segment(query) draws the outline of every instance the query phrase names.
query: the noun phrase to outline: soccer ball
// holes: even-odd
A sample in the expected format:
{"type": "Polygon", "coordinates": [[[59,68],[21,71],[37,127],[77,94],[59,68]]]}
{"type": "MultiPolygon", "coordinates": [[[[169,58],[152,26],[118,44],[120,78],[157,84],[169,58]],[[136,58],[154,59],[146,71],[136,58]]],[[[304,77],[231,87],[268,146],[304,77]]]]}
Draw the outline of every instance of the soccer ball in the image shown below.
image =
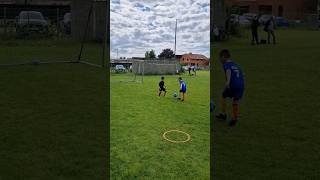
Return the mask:
{"type": "Polygon", "coordinates": [[[175,92],[173,94],[174,99],[175,98],[179,95],[175,92]]]}

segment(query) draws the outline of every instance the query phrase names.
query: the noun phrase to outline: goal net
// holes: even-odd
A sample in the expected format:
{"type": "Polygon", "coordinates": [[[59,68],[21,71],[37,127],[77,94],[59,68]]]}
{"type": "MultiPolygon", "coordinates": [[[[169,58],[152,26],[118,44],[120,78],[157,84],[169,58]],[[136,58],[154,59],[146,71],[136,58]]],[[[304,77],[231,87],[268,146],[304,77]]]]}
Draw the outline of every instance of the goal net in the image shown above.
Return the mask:
{"type": "Polygon", "coordinates": [[[107,3],[102,1],[85,1],[82,3],[71,2],[59,4],[40,3],[36,4],[31,2],[27,4],[0,4],[0,67],[14,66],[19,65],[32,65],[58,63],[82,63],[99,67],[104,66],[106,40],[107,8],[107,3]]]}

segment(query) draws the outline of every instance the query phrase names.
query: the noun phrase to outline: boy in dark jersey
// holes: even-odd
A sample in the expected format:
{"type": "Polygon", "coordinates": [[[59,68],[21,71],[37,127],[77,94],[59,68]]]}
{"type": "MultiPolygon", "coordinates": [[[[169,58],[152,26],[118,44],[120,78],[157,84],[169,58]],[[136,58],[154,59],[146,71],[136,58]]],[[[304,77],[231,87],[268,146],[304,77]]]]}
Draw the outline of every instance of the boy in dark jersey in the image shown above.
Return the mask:
{"type": "Polygon", "coordinates": [[[243,95],[244,89],[244,81],[243,74],[239,66],[235,63],[231,61],[231,55],[229,51],[225,49],[220,52],[219,57],[224,69],[226,80],[226,82],[224,90],[222,94],[222,98],[221,103],[222,113],[221,113],[215,117],[220,119],[225,120],[227,119],[226,108],[226,98],[231,98],[233,99],[232,106],[232,115],[230,123],[229,121],[229,126],[235,126],[238,121],[239,107],[239,102],[243,95]]]}
{"type": "Polygon", "coordinates": [[[164,77],[161,77],[161,81],[159,83],[159,95],[160,97],[163,90],[164,93],[164,97],[166,94],[165,84],[164,81],[164,77]]]}
{"type": "Polygon", "coordinates": [[[182,79],[180,76],[179,79],[178,78],[180,85],[180,91],[179,89],[180,95],[178,99],[182,101],[184,101],[185,97],[185,94],[187,90],[186,84],[182,79]]]}

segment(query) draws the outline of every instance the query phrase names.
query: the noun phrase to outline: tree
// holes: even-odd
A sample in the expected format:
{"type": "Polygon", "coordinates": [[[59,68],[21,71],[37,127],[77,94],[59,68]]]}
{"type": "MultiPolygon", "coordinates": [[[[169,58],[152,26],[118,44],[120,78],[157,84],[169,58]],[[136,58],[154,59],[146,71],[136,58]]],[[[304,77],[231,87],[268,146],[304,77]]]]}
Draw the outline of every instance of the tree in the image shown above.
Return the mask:
{"type": "Polygon", "coordinates": [[[146,51],[145,55],[145,59],[149,59],[150,58],[149,51],[146,51]]]}
{"type": "Polygon", "coordinates": [[[158,58],[163,59],[169,59],[174,57],[175,55],[173,51],[174,50],[172,50],[168,48],[167,49],[163,49],[163,50],[158,56],[158,58]]]}
{"type": "Polygon", "coordinates": [[[152,49],[149,53],[149,58],[151,59],[155,59],[156,57],[155,51],[153,50],[152,49]]]}

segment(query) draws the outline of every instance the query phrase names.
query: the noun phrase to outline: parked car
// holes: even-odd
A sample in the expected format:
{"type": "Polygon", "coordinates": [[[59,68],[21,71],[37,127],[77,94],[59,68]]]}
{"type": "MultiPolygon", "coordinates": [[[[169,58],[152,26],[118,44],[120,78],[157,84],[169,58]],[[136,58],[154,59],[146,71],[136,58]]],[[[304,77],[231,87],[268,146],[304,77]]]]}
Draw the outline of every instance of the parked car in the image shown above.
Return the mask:
{"type": "Polygon", "coordinates": [[[244,26],[250,26],[251,22],[251,21],[247,19],[248,18],[244,16],[240,16],[239,15],[238,20],[239,25],[244,26]]]}
{"type": "Polygon", "coordinates": [[[48,32],[48,23],[43,16],[41,12],[33,11],[21,11],[19,15],[19,16],[16,17],[16,31],[19,33],[25,33],[34,32],[47,34],[48,32]]]}
{"type": "Polygon", "coordinates": [[[273,15],[265,14],[260,17],[259,21],[262,25],[266,25],[265,24],[272,16],[273,15]]]}
{"type": "Polygon", "coordinates": [[[245,17],[250,21],[251,21],[258,15],[254,13],[246,13],[242,15],[245,17]]]}
{"type": "Polygon", "coordinates": [[[63,20],[60,22],[60,25],[61,31],[65,33],[66,34],[71,34],[71,13],[66,13],[64,16],[63,20]]]}
{"type": "Polygon", "coordinates": [[[126,72],[126,68],[122,65],[116,65],[115,68],[115,72],[119,73],[122,72],[126,72]]]}
{"type": "Polygon", "coordinates": [[[233,24],[239,24],[241,26],[249,26],[251,23],[251,21],[246,18],[248,17],[238,15],[236,14],[231,14],[230,17],[230,22],[233,24]]]}
{"type": "Polygon", "coordinates": [[[276,17],[275,20],[276,26],[279,27],[289,27],[289,21],[286,19],[282,17],[276,17]]]}

